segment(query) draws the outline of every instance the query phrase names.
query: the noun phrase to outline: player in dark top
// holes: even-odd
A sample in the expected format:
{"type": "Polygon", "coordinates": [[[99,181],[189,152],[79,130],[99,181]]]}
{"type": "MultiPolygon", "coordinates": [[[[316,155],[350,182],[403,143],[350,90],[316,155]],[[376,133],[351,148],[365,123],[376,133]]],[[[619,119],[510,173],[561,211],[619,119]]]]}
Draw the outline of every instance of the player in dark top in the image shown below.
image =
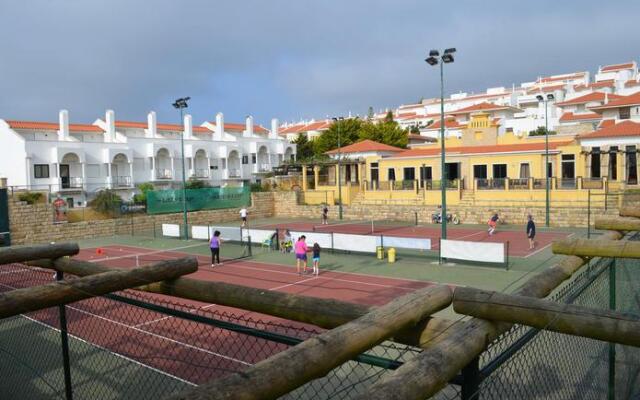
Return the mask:
{"type": "Polygon", "coordinates": [[[529,248],[530,250],[534,248],[535,246],[534,237],[535,239],[536,230],[535,223],[534,223],[532,215],[529,214],[527,220],[528,218],[528,221],[526,227],[527,236],[529,241],[529,248]]]}
{"type": "Polygon", "coordinates": [[[322,211],[322,223],[323,225],[327,225],[328,223],[328,211],[329,211],[327,206],[325,205],[324,204],[322,211]]]}

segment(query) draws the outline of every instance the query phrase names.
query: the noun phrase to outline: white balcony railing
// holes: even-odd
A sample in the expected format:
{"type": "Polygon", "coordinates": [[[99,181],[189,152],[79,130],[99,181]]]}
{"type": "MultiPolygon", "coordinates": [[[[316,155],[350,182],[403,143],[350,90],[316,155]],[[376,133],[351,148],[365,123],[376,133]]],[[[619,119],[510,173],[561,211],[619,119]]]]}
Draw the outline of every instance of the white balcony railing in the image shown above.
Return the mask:
{"type": "Polygon", "coordinates": [[[241,174],[241,173],[240,169],[232,168],[231,167],[228,171],[228,177],[231,178],[240,178],[241,174]]]}
{"type": "Polygon", "coordinates": [[[168,169],[158,169],[156,172],[156,178],[159,179],[172,179],[172,171],[168,169]]]}
{"type": "Polygon", "coordinates": [[[62,177],[60,178],[61,182],[61,187],[63,190],[66,189],[81,189],[83,186],[83,181],[82,177],[62,177]]]}
{"type": "Polygon", "coordinates": [[[113,176],[112,178],[113,186],[116,187],[132,187],[132,180],[131,176],[113,176]]]}
{"type": "Polygon", "coordinates": [[[197,178],[209,178],[210,175],[209,170],[210,169],[196,169],[193,176],[197,178]]]}
{"type": "Polygon", "coordinates": [[[259,172],[267,172],[271,171],[271,164],[268,163],[264,163],[259,165],[259,172]]]}

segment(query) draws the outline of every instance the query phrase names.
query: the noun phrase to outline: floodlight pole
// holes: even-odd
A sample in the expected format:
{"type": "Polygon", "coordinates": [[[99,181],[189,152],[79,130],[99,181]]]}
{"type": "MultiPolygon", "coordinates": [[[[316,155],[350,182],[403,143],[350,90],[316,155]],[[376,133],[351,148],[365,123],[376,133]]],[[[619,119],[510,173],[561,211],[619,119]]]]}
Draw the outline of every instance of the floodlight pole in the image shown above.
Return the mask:
{"type": "Polygon", "coordinates": [[[548,123],[548,106],[547,99],[544,100],[545,110],[545,157],[546,195],[546,201],[545,205],[546,209],[545,218],[545,226],[549,228],[550,222],[550,191],[549,168],[549,146],[548,138],[549,140],[548,123]]]}
{"type": "Polygon", "coordinates": [[[444,62],[440,61],[440,66],[441,112],[440,120],[441,156],[441,233],[441,239],[447,239],[447,217],[446,194],[446,185],[447,179],[445,157],[445,129],[444,106],[444,85],[443,74],[444,62]]]}
{"type": "Polygon", "coordinates": [[[341,173],[341,139],[340,124],[337,122],[343,118],[334,118],[336,124],[338,139],[338,161],[337,165],[338,171],[337,175],[338,181],[338,199],[339,205],[338,203],[339,219],[342,220],[343,218],[342,196],[341,173]]]}
{"type": "Polygon", "coordinates": [[[183,112],[184,108],[188,107],[187,102],[189,99],[189,97],[177,99],[173,106],[179,110],[180,114],[180,124],[182,127],[182,132],[180,136],[181,144],[181,153],[182,175],[182,186],[183,196],[182,200],[183,210],[184,236],[184,240],[188,240],[188,217],[186,197],[186,183],[185,160],[184,141],[184,137],[185,129],[183,112]]]}

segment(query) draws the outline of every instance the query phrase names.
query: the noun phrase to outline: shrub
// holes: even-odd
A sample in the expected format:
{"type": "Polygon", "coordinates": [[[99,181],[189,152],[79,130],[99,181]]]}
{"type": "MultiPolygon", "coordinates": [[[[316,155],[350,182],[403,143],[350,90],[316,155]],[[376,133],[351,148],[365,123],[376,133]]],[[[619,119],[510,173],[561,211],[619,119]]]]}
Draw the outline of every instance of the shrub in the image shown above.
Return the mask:
{"type": "MultiPolygon", "coordinates": [[[[540,126],[535,130],[529,132],[529,136],[545,136],[547,132],[546,128],[544,126],[540,126]]],[[[554,131],[548,131],[548,134],[550,135],[554,135],[557,133],[554,131]]]]}
{"type": "Polygon", "coordinates": [[[39,192],[26,192],[24,193],[20,193],[19,196],[19,200],[31,205],[41,201],[43,197],[43,193],[39,192]]]}
{"type": "Polygon", "coordinates": [[[153,184],[149,182],[148,182],[137,185],[138,191],[139,189],[141,193],[137,194],[134,195],[133,199],[134,203],[145,203],[146,205],[147,194],[149,191],[153,191],[155,189],[153,184]]]}
{"type": "Polygon", "coordinates": [[[210,187],[208,183],[202,180],[199,180],[195,178],[189,178],[189,179],[185,184],[185,188],[188,189],[198,189],[210,187]]]}
{"type": "Polygon", "coordinates": [[[99,192],[96,197],[88,203],[88,206],[95,210],[95,211],[108,216],[115,216],[119,214],[121,205],[123,201],[121,197],[117,195],[114,191],[106,189],[99,192]]]}

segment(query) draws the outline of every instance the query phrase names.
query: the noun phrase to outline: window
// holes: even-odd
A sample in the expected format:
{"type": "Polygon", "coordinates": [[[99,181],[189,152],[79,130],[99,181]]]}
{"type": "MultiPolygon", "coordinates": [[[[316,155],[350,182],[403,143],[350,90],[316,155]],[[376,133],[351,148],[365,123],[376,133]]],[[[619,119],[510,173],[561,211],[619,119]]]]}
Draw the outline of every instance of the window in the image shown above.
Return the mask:
{"type": "Polygon", "coordinates": [[[637,159],[636,148],[635,144],[630,146],[626,146],[626,152],[625,157],[626,161],[625,166],[626,164],[626,178],[627,184],[634,185],[638,184],[637,167],[637,159]]]}
{"type": "Polygon", "coordinates": [[[630,107],[623,107],[619,109],[619,119],[623,120],[631,118],[630,117],[630,107]]]}
{"type": "Polygon", "coordinates": [[[522,179],[529,179],[530,177],[530,167],[529,163],[524,163],[520,165],[520,173],[519,178],[522,179]]]}
{"type": "Polygon", "coordinates": [[[415,168],[413,167],[405,167],[403,171],[404,179],[405,180],[407,181],[411,181],[415,180],[415,168]]]}
{"type": "Polygon", "coordinates": [[[487,165],[474,165],[473,167],[474,179],[487,179],[487,165]]]}
{"type": "Polygon", "coordinates": [[[221,167],[222,169],[226,169],[227,167],[226,168],[227,163],[227,159],[226,158],[222,158],[221,161],[221,167]]]}
{"type": "Polygon", "coordinates": [[[609,150],[608,178],[611,180],[617,180],[617,157],[618,147],[616,146],[611,146],[609,150]]]}
{"type": "Polygon", "coordinates": [[[507,129],[506,127],[506,132],[509,133],[513,133],[513,127],[508,127],[507,129]]]}
{"type": "Polygon", "coordinates": [[[251,156],[251,162],[252,164],[256,164],[257,162],[257,157],[256,153],[252,153],[251,156]]]}
{"type": "Polygon", "coordinates": [[[591,157],[591,177],[594,178],[600,178],[601,176],[601,155],[600,148],[598,147],[594,147],[592,148],[591,157]]]}
{"type": "Polygon", "coordinates": [[[496,179],[502,179],[507,178],[507,165],[505,164],[494,164],[493,167],[493,178],[496,179]]]}
{"type": "Polygon", "coordinates": [[[243,155],[242,158],[242,163],[243,165],[247,165],[249,163],[249,159],[247,155],[243,155]]]}
{"type": "Polygon", "coordinates": [[[395,176],[395,169],[393,168],[389,168],[388,171],[388,180],[391,181],[395,181],[396,177],[395,176]]]}
{"type": "Polygon", "coordinates": [[[49,165],[47,164],[35,164],[34,167],[34,177],[37,178],[49,178],[49,165]]]}

